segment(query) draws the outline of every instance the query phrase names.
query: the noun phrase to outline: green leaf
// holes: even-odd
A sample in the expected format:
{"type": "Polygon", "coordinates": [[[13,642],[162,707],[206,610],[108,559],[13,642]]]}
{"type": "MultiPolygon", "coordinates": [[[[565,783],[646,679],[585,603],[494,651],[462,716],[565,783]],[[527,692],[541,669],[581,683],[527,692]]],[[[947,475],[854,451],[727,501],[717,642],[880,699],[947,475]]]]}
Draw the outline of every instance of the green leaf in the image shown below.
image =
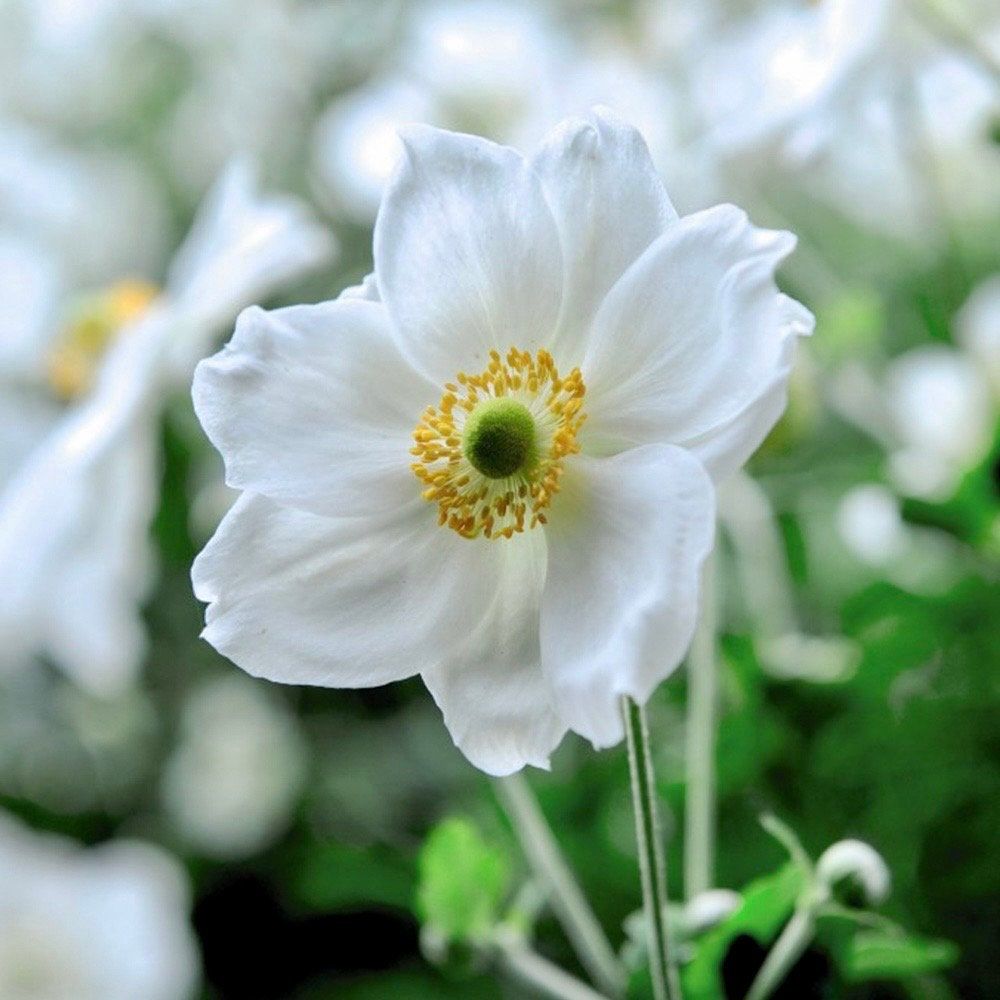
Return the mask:
{"type": "Polygon", "coordinates": [[[486,937],[497,921],[499,908],[508,886],[509,868],[506,857],[499,851],[485,843],[474,826],[463,818],[451,818],[440,823],[430,834],[422,849],[419,859],[419,882],[417,892],[417,914],[424,923],[449,940],[478,941],[486,937]]]}
{"type": "Polygon", "coordinates": [[[860,931],[854,935],[841,956],[842,971],[847,981],[855,983],[878,979],[900,979],[939,972],[953,965],[959,957],[958,948],[951,942],[874,930],[860,931]]]}
{"type": "Polygon", "coordinates": [[[331,840],[320,844],[310,844],[308,849],[294,853],[286,879],[300,904],[312,910],[328,911],[355,906],[376,904],[408,910],[413,895],[415,878],[413,862],[383,845],[354,847],[331,840]]]}
{"type": "Polygon", "coordinates": [[[723,923],[706,934],[698,943],[695,956],[683,971],[684,993],[687,1000],[725,1000],[719,972],[721,964],[732,941],[741,934],[748,934],[765,945],[774,938],[791,915],[804,886],[806,875],[795,863],[788,863],[774,873],[751,882],[743,892],[743,903],[723,923]]]}

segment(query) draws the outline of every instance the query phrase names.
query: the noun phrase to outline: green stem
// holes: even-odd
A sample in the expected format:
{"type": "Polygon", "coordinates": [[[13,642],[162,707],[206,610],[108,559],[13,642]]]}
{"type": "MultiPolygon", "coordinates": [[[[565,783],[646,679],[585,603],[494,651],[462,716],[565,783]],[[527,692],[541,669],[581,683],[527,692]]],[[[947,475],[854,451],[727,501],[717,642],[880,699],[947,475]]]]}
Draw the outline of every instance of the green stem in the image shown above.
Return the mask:
{"type": "Polygon", "coordinates": [[[745,1000],[766,1000],[781,983],[809,945],[815,931],[815,916],[812,907],[799,907],[792,916],[768,954],[747,995],[745,1000]]]}
{"type": "Polygon", "coordinates": [[[563,927],[581,962],[595,983],[610,996],[621,996],[625,985],[625,977],[614,951],[563,856],[526,779],[519,773],[496,781],[495,786],[532,869],[545,887],[553,910],[563,927]]]}
{"type": "Polygon", "coordinates": [[[506,971],[532,990],[533,995],[551,998],[551,1000],[608,1000],[604,996],[532,950],[518,935],[500,933],[496,940],[498,960],[506,971]]]}
{"type": "Polygon", "coordinates": [[[713,566],[711,556],[703,569],[701,612],[688,660],[688,686],[686,742],[687,788],[686,794],[684,856],[684,887],[687,900],[711,888],[713,881],[716,785],[715,766],[715,747],[718,687],[716,655],[716,601],[713,566]]]}
{"type": "Polygon", "coordinates": [[[668,935],[667,916],[667,896],[662,834],[656,802],[657,798],[645,711],[630,698],[622,696],[622,708],[628,753],[644,904],[649,930],[650,967],[655,1000],[680,1000],[681,992],[668,935]]]}

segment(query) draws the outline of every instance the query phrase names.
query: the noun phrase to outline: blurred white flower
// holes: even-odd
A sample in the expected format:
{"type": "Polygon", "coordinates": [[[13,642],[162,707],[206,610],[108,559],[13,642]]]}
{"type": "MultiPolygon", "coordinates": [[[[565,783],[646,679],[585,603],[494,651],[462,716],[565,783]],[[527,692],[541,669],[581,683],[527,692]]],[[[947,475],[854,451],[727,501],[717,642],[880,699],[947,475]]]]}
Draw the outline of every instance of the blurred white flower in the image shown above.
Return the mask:
{"type": "Polygon", "coordinates": [[[742,904],[742,898],[739,893],[728,889],[711,889],[699,893],[686,901],[681,914],[681,922],[685,935],[696,936],[723,922],[727,918],[742,904]]]}
{"type": "Polygon", "coordinates": [[[478,0],[472,3],[449,0],[417,6],[412,10],[391,73],[335,100],[322,116],[314,138],[313,167],[321,198],[361,222],[372,221],[384,187],[403,152],[397,133],[401,125],[419,121],[519,145],[535,140],[553,116],[556,77],[568,68],[559,59],[557,33],[539,6],[478,0]]]}
{"type": "Polygon", "coordinates": [[[502,775],[530,763],[543,766],[568,727],[604,747],[622,738],[618,695],[644,700],[685,654],[694,626],[700,568],[714,537],[714,486],[743,464],[783,410],[795,339],[813,327],[809,311],[776,291],[773,272],[795,243],[791,234],[759,230],[730,205],[678,219],[636,131],[604,111],[557,127],[530,160],[485,140],[416,126],[406,134],[406,157],[383,200],[375,233],[375,284],[323,305],[242,313],[230,346],[198,367],[193,388],[197,414],[226,461],[228,483],[245,491],[193,567],[196,594],[209,603],[205,638],[249,672],[281,681],[346,687],[375,685],[422,673],[458,746],[481,769],[502,775]]]}
{"type": "Polygon", "coordinates": [[[9,1000],[185,1000],[193,995],[198,981],[199,958],[195,939],[188,923],[189,891],[185,874],[173,858],[151,845],[120,840],[89,850],[57,836],[36,833],[0,813],[0,881],[4,885],[0,911],[0,996],[9,1000]]]}
{"type": "Polygon", "coordinates": [[[224,858],[246,857],[266,847],[286,829],[304,778],[306,761],[305,747],[294,716],[259,685],[234,675],[212,682],[194,693],[184,709],[180,744],[165,764],[160,794],[171,821],[191,845],[209,856],[224,858]]]}
{"type": "Polygon", "coordinates": [[[433,121],[438,117],[432,97],[425,88],[399,78],[388,78],[370,84],[336,99],[324,112],[317,125],[313,141],[313,171],[319,196],[335,211],[364,223],[374,219],[384,187],[395,169],[403,151],[397,131],[404,122],[433,121]]]}
{"type": "Polygon", "coordinates": [[[799,162],[828,144],[840,106],[856,87],[858,74],[885,54],[882,50],[891,0],[823,0],[814,4],[786,3],[749,16],[720,34],[696,66],[694,92],[698,96],[711,142],[728,155],[771,148],[799,162]]]}
{"type": "Polygon", "coordinates": [[[542,139],[553,119],[582,114],[595,105],[607,106],[633,123],[644,136],[657,168],[686,195],[685,208],[702,208],[717,201],[718,181],[709,145],[691,141],[683,96],[668,80],[662,66],[613,33],[596,32],[579,38],[541,6],[480,0],[474,3],[447,1],[414,7],[390,72],[336,99],[323,113],[314,135],[312,168],[319,197],[335,211],[367,223],[373,219],[384,187],[403,152],[397,133],[402,125],[418,122],[480,135],[528,152],[542,139]]]}
{"type": "Polygon", "coordinates": [[[899,500],[891,490],[879,484],[870,483],[857,486],[848,491],[841,500],[837,513],[837,527],[843,541],[856,557],[873,566],[883,567],[897,558],[905,551],[909,538],[907,528],[901,516],[899,500]]]}
{"type": "Polygon", "coordinates": [[[946,499],[954,490],[962,474],[983,458],[993,440],[997,411],[989,386],[979,365],[960,351],[942,344],[914,349],[893,360],[887,372],[888,405],[900,447],[890,457],[890,470],[896,484],[904,493],[932,500],[946,499]]]}
{"type": "MultiPolygon", "coordinates": [[[[220,328],[243,306],[322,261],[330,250],[328,240],[295,200],[260,198],[247,165],[235,165],[219,182],[175,260],[162,293],[154,297],[144,286],[122,283],[96,299],[45,355],[56,366],[49,372],[52,388],[81,396],[58,416],[0,486],[0,669],[21,669],[38,653],[46,656],[93,693],[113,694],[135,678],[145,641],[138,608],[146,590],[151,552],[147,535],[157,500],[159,404],[164,395],[184,383],[220,328]]],[[[24,388],[14,385],[9,396],[0,385],[0,397],[19,399],[24,388]]]]}
{"type": "Polygon", "coordinates": [[[55,255],[62,273],[71,285],[79,287],[103,283],[123,274],[146,276],[160,271],[166,247],[167,223],[162,194],[135,157],[106,150],[85,151],[61,145],[44,133],[0,119],[0,232],[25,239],[55,255]]]}
{"type": "Polygon", "coordinates": [[[288,176],[312,115],[312,105],[326,64],[335,60],[339,52],[336,4],[326,20],[312,15],[321,6],[274,0],[248,3],[214,2],[210,5],[182,0],[169,0],[162,14],[163,30],[180,42],[188,58],[189,78],[167,117],[162,130],[162,151],[173,180],[189,193],[200,194],[231,158],[237,155],[250,156],[272,176],[288,176]]]}
{"type": "Polygon", "coordinates": [[[62,130],[94,129],[135,115],[141,107],[144,95],[161,83],[157,73],[162,69],[145,44],[152,25],[146,14],[149,0],[6,0],[0,6],[0,111],[36,120],[62,130]]]}
{"type": "Polygon", "coordinates": [[[1000,274],[995,274],[982,282],[974,289],[956,318],[955,331],[957,343],[989,381],[994,398],[1000,405],[1000,274]]]}
{"type": "MultiPolygon", "coordinates": [[[[730,177],[743,188],[752,177],[751,190],[790,193],[828,204],[856,225],[927,248],[945,235],[953,221],[995,217],[1000,199],[1000,152],[988,135],[997,110],[995,79],[967,53],[947,51],[908,6],[893,0],[822,0],[810,5],[790,3],[746,16],[735,26],[720,31],[692,70],[693,88],[711,145],[728,163],[730,177]]],[[[1000,36],[982,24],[976,28],[977,45],[1000,53],[1000,36]]]]}

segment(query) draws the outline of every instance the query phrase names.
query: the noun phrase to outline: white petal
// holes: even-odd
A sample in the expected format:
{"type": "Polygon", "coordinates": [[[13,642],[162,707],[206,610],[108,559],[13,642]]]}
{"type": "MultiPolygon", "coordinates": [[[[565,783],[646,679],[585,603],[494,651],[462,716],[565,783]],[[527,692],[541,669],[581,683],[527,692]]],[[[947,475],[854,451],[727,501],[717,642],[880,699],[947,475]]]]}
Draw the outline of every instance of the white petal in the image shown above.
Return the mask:
{"type": "Polygon", "coordinates": [[[25,377],[37,378],[43,373],[45,356],[58,321],[57,307],[61,290],[61,278],[54,258],[28,242],[0,235],[0,328],[3,332],[0,342],[0,373],[4,378],[25,377]]]}
{"type": "Polygon", "coordinates": [[[167,281],[167,294],[182,321],[176,327],[183,333],[172,347],[170,362],[177,372],[188,375],[194,363],[206,353],[218,326],[229,322],[236,311],[328,261],[336,251],[331,235],[316,223],[304,203],[290,197],[261,195],[254,170],[248,160],[234,160],[222,174],[200,208],[190,232],[173,261],[167,281]]]}
{"type": "Polygon", "coordinates": [[[497,585],[490,568],[489,545],[473,543],[436,524],[436,508],[419,499],[389,518],[332,519],[277,505],[265,497],[243,494],[191,569],[196,595],[208,604],[204,638],[250,674],[284,682],[339,687],[368,687],[407,677],[441,663],[474,629],[486,613],[497,585]]]}
{"type": "MultiPolygon", "coordinates": [[[[786,409],[788,398],[788,386],[794,359],[796,340],[790,335],[784,342],[784,356],[777,364],[768,381],[762,384],[760,394],[727,420],[704,433],[678,441],[681,445],[694,453],[709,472],[716,483],[721,483],[742,467],[763,442],[786,409]]],[[[802,333],[812,329],[812,316],[800,304],[786,296],[780,295],[781,305],[786,308],[786,319],[780,322],[788,329],[802,333]]]]}
{"type": "Polygon", "coordinates": [[[439,390],[416,373],[400,355],[391,339],[387,315],[381,304],[354,298],[310,306],[298,306],[267,312],[255,306],[240,314],[232,340],[221,352],[197,365],[193,389],[195,407],[204,428],[225,459],[228,484],[325,516],[356,516],[392,510],[419,496],[421,485],[410,469],[411,434],[425,406],[437,401],[439,390]]]}
{"type": "Polygon", "coordinates": [[[405,156],[383,199],[374,234],[375,267],[380,295],[390,311],[403,352],[437,383],[453,379],[459,370],[478,371],[486,366],[491,348],[505,353],[511,345],[530,351],[550,340],[560,309],[562,269],[557,231],[536,175],[516,151],[478,138],[451,133],[424,126],[411,126],[403,133],[405,156]]]}
{"type": "Polygon", "coordinates": [[[359,284],[346,287],[338,294],[338,299],[360,299],[375,302],[380,302],[376,278],[373,272],[366,275],[359,284]]]}
{"type": "Polygon", "coordinates": [[[484,547],[492,563],[494,585],[489,608],[477,626],[470,622],[464,639],[453,643],[446,658],[435,668],[424,672],[424,679],[441,709],[454,742],[474,765],[492,775],[510,774],[528,764],[547,768],[549,756],[567,730],[554,711],[549,685],[542,671],[539,658],[539,607],[546,563],[545,535],[536,529],[495,543],[480,540],[466,544],[484,547]]]}
{"type": "Polygon", "coordinates": [[[565,273],[560,335],[581,338],[588,331],[598,307],[607,292],[644,250],[678,217],[652,162],[646,143],[639,132],[606,109],[596,109],[585,119],[568,119],[548,136],[532,160],[559,229],[565,273]]]}
{"type": "Polygon", "coordinates": [[[549,563],[541,614],[542,662],[559,711],[571,728],[601,747],[616,743],[623,736],[618,697],[624,693],[643,704],[658,684],[678,666],[690,643],[697,615],[700,568],[714,541],[714,491],[706,472],[688,452],[670,445],[647,445],[602,460],[578,455],[568,464],[562,492],[556,497],[546,531],[549,547],[549,563]]]}
{"type": "Polygon", "coordinates": [[[28,459],[0,498],[0,639],[5,659],[25,659],[44,652],[80,686],[100,696],[116,695],[136,677],[145,645],[145,634],[138,609],[149,579],[148,526],[156,504],[157,457],[154,430],[147,414],[116,433],[110,433],[111,420],[99,424],[100,412],[87,416],[72,411],[28,459]]]}
{"type": "Polygon", "coordinates": [[[758,229],[749,223],[745,213],[731,206],[720,206],[684,218],[669,228],[620,279],[601,306],[583,368],[587,389],[588,422],[584,432],[592,451],[655,441],[682,443],[716,433],[747,431],[748,439],[759,438],[762,414],[745,424],[736,419],[787,377],[789,358],[787,340],[811,330],[812,315],[777,292],[773,270],[795,245],[791,234],[758,229]]]}

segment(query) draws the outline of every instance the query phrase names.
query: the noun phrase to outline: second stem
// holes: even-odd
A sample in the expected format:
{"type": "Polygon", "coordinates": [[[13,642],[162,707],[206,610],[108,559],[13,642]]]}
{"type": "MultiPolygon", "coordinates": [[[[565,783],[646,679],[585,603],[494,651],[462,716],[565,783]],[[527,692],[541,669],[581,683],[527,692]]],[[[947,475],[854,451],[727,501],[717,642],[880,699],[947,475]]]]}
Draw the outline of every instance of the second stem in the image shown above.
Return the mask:
{"type": "Polygon", "coordinates": [[[655,1000],[681,1000],[681,992],[669,938],[665,862],[654,775],[649,745],[648,729],[644,708],[624,695],[621,701],[626,736],[644,903],[649,929],[650,968],[655,1000]]]}

